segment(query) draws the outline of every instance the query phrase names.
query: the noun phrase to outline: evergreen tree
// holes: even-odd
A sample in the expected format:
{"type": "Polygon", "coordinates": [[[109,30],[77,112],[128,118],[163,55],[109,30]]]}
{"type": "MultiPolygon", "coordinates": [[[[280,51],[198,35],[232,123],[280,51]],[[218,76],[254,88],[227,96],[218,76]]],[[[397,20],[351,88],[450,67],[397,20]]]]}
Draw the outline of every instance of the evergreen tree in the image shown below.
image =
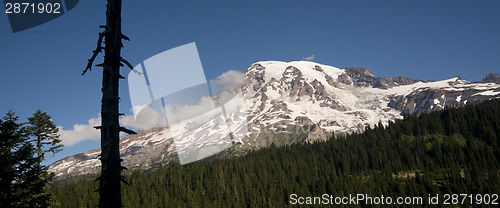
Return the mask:
{"type": "Polygon", "coordinates": [[[48,207],[50,203],[50,196],[44,191],[50,178],[46,168],[40,164],[40,158],[35,156],[35,149],[28,137],[29,133],[23,125],[17,122],[18,118],[11,109],[0,121],[0,202],[3,207],[48,207]]]}
{"type": "Polygon", "coordinates": [[[21,133],[21,125],[17,123],[18,118],[11,109],[0,121],[0,194],[0,205],[8,207],[14,207],[14,202],[18,201],[18,197],[15,195],[15,191],[18,185],[15,181],[22,175],[21,164],[28,159],[30,151],[29,143],[26,143],[24,139],[26,136],[21,133]]]}
{"type": "Polygon", "coordinates": [[[30,126],[27,129],[29,135],[34,137],[33,141],[35,145],[37,156],[40,160],[40,162],[45,159],[44,154],[48,152],[52,152],[54,154],[62,150],[62,144],[60,144],[61,140],[57,138],[59,137],[58,133],[58,129],[51,119],[51,116],[46,113],[41,111],[42,110],[37,110],[33,115],[33,116],[28,118],[30,126]],[[47,146],[49,147],[46,150],[45,147],[47,146]]]}
{"type": "MultiPolygon", "coordinates": [[[[498,144],[500,127],[500,100],[459,108],[452,108],[442,111],[433,112],[419,116],[407,115],[404,120],[392,121],[386,128],[379,125],[362,133],[357,133],[324,142],[297,144],[279,147],[273,146],[250,152],[240,157],[219,158],[215,157],[181,166],[174,161],[165,167],[160,166],[143,172],[138,169],[131,173],[131,186],[123,186],[124,207],[286,207],[289,203],[289,197],[293,192],[299,196],[316,196],[327,193],[336,196],[345,196],[349,194],[365,193],[370,195],[399,196],[423,196],[441,194],[465,193],[469,194],[500,193],[500,148],[498,144]]],[[[97,195],[94,191],[97,187],[92,180],[83,180],[69,184],[68,180],[54,183],[50,188],[60,203],[60,207],[94,207],[97,195]],[[71,194],[77,190],[78,194],[71,194]]],[[[465,208],[476,204],[464,204],[465,208]]],[[[490,206],[493,204],[483,204],[478,206],[490,206]]]]}

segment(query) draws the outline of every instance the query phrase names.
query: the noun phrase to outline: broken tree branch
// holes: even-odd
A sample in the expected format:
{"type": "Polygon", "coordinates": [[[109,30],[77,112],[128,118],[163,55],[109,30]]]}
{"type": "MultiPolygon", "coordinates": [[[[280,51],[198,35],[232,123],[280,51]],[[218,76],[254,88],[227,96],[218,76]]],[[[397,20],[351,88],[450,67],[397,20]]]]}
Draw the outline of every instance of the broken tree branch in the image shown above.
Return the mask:
{"type": "Polygon", "coordinates": [[[122,39],[129,41],[130,41],[130,38],[123,34],[121,34],[122,39]]]}
{"type": "Polygon", "coordinates": [[[121,175],[119,176],[121,181],[127,185],[131,185],[126,181],[124,176],[121,175]]]}
{"type": "Polygon", "coordinates": [[[131,70],[139,75],[144,74],[134,69],[132,65],[126,60],[121,57],[120,58],[120,62],[121,62],[128,66],[131,70]]]}
{"type": "Polygon", "coordinates": [[[87,60],[89,61],[85,69],[82,74],[83,75],[88,71],[86,70],[91,70],[92,65],[97,55],[101,52],[102,52],[102,42],[105,35],[106,31],[99,33],[99,38],[98,40],[96,49],[93,52],[93,54],[91,58],[87,60]]]}
{"type": "Polygon", "coordinates": [[[134,131],[130,130],[123,127],[120,127],[120,131],[130,134],[138,134],[134,131]]]}

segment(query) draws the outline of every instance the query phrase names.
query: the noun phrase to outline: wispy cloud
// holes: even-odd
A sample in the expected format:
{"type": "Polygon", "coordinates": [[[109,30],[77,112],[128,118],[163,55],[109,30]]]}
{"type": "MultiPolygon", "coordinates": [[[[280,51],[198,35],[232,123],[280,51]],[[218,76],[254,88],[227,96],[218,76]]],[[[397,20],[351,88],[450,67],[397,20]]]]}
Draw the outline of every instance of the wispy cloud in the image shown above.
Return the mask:
{"type": "Polygon", "coordinates": [[[164,117],[160,111],[161,108],[157,109],[154,109],[149,106],[145,106],[140,112],[138,116],[130,115],[126,115],[120,118],[120,125],[132,128],[136,130],[145,130],[150,129],[156,127],[164,127],[166,126],[165,122],[164,117]]]}
{"type": "Polygon", "coordinates": [[[210,80],[210,86],[212,90],[213,91],[211,92],[215,94],[224,89],[231,88],[238,86],[241,86],[244,82],[244,76],[242,72],[234,70],[230,70],[226,72],[225,72],[219,76],[214,80],[210,80]]]}
{"type": "MultiPolygon", "coordinates": [[[[131,115],[126,115],[120,118],[120,125],[139,130],[145,130],[157,127],[167,127],[166,122],[165,115],[167,116],[169,122],[177,122],[203,114],[214,108],[214,104],[212,98],[208,97],[201,97],[198,104],[194,105],[172,106],[167,105],[163,109],[160,104],[159,106],[153,105],[145,106],[137,116],[131,115]]],[[[94,126],[101,126],[101,118],[99,114],[95,118],[91,118],[86,124],[75,124],[72,129],[65,129],[61,126],[57,127],[59,128],[60,138],[65,146],[72,146],[81,141],[88,140],[95,140],[100,138],[100,131],[94,128],[94,126]]],[[[217,87],[219,91],[226,88],[241,85],[244,80],[244,76],[240,71],[230,70],[218,76],[215,80],[210,81],[212,88],[217,87]]],[[[228,100],[235,96],[233,95],[226,95],[227,93],[222,92],[219,96],[219,100],[228,100]],[[230,98],[225,98],[229,96],[230,98]]]]}
{"type": "MultiPolygon", "coordinates": [[[[168,105],[164,108],[162,113],[161,110],[152,109],[149,105],[142,109],[137,117],[133,115],[126,115],[120,118],[120,125],[137,130],[145,130],[157,127],[166,127],[166,120],[164,116],[165,114],[168,118],[168,122],[176,123],[205,113],[213,109],[214,105],[210,97],[203,97],[197,105],[186,105],[173,107],[168,105]]],[[[90,119],[86,124],[75,124],[72,129],[65,129],[61,126],[58,127],[59,129],[60,138],[65,146],[72,146],[82,141],[89,140],[95,140],[100,138],[100,130],[95,129],[94,126],[101,126],[101,117],[99,114],[98,117],[90,119]]]]}
{"type": "Polygon", "coordinates": [[[87,124],[75,124],[72,129],[68,130],[64,130],[62,126],[58,126],[59,130],[60,138],[62,140],[62,144],[66,146],[72,146],[77,143],[84,140],[91,140],[98,139],[100,136],[100,131],[94,128],[94,126],[99,126],[101,122],[101,120],[100,115],[96,118],[90,118],[87,124]]]}
{"type": "MultiPolygon", "coordinates": [[[[59,130],[60,138],[65,146],[72,146],[76,144],[81,141],[88,140],[95,140],[100,138],[100,130],[95,129],[94,126],[101,126],[101,116],[99,115],[95,118],[90,118],[87,124],[75,124],[72,129],[68,129],[64,130],[62,126],[58,126],[59,130]]],[[[138,130],[150,129],[156,127],[164,127],[166,126],[162,115],[148,107],[145,107],[141,112],[140,116],[136,118],[132,115],[126,115],[120,118],[120,125],[124,126],[138,130]]],[[[121,134],[122,137],[125,134],[121,134]]]]}
{"type": "Polygon", "coordinates": [[[303,60],[309,61],[313,61],[315,59],[315,55],[313,53],[312,55],[308,57],[304,57],[303,60]]]}
{"type": "MultiPolygon", "coordinates": [[[[63,126],[58,126],[59,130],[60,138],[62,140],[62,144],[66,146],[72,146],[82,141],[89,140],[96,140],[100,138],[100,130],[95,129],[94,126],[101,126],[101,118],[99,114],[96,118],[90,118],[87,124],[75,124],[72,129],[63,129],[63,126]]],[[[148,129],[155,127],[165,126],[163,122],[160,120],[161,116],[155,112],[151,112],[147,107],[143,111],[144,114],[136,119],[133,115],[127,115],[121,118],[120,119],[120,124],[127,127],[132,128],[137,130],[148,129]]]]}
{"type": "Polygon", "coordinates": [[[225,72],[217,77],[214,81],[220,84],[230,85],[239,84],[243,83],[244,79],[244,76],[242,72],[234,70],[230,70],[226,72],[225,72]]]}

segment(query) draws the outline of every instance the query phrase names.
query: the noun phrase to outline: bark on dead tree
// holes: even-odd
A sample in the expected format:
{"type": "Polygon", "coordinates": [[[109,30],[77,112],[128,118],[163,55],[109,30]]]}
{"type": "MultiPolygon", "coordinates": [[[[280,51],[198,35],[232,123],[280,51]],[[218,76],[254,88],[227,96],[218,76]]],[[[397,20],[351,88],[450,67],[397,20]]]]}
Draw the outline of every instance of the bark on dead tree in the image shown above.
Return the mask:
{"type": "Polygon", "coordinates": [[[104,63],[95,65],[103,67],[101,113],[101,126],[94,127],[101,130],[101,160],[102,166],[100,179],[100,185],[98,191],[100,192],[99,207],[122,207],[121,200],[121,181],[126,183],[121,175],[121,170],[126,168],[121,166],[121,161],[119,151],[119,132],[122,131],[129,133],[136,133],[119,125],[119,116],[124,114],[119,114],[119,79],[124,77],[120,75],[120,67],[123,66],[122,62],[129,64],[121,56],[122,39],[129,39],[121,33],[121,10],[122,0],[107,0],[106,25],[101,27],[106,31],[99,33],[99,37],[97,47],[88,63],[88,64],[82,75],[92,68],[91,67],[98,53],[102,51],[103,37],[105,41],[105,48],[104,63]]]}

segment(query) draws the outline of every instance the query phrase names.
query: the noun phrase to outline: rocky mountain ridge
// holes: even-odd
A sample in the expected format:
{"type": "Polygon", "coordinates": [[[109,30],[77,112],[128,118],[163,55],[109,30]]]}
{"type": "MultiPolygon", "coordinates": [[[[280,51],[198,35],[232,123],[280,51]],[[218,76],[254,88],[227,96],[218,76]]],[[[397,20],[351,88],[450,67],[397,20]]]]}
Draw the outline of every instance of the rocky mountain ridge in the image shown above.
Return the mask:
{"type": "MultiPolygon", "coordinates": [[[[256,62],[243,72],[244,80],[240,85],[235,86],[233,90],[242,90],[248,124],[248,131],[245,137],[233,145],[229,152],[238,156],[249,150],[268,146],[272,143],[279,145],[304,142],[312,142],[329,139],[333,134],[344,134],[363,131],[367,126],[373,126],[380,122],[385,125],[392,120],[401,119],[405,113],[416,114],[442,109],[448,106],[460,106],[500,98],[499,74],[488,74],[482,82],[469,82],[457,77],[441,81],[422,81],[405,77],[376,77],[367,69],[359,67],[350,67],[342,69],[307,61],[284,62],[274,61],[256,62]]],[[[146,131],[139,131],[137,135],[125,136],[120,142],[120,150],[125,167],[146,167],[160,163],[168,163],[177,159],[174,143],[167,128],[158,128],[146,131]]],[[[65,158],[56,162],[49,167],[59,178],[70,176],[98,172],[100,168],[98,157],[100,150],[98,149],[65,158]]]]}

